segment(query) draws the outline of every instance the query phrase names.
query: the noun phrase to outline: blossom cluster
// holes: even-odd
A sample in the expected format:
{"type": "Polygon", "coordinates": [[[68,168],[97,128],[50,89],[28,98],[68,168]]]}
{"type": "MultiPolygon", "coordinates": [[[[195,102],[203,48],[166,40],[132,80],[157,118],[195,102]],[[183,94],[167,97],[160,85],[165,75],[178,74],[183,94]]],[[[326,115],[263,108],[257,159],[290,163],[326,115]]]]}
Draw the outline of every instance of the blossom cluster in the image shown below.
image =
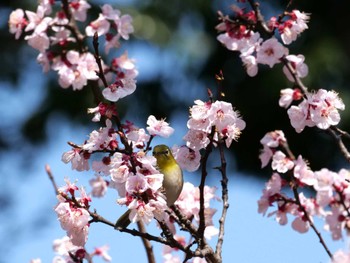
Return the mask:
{"type": "Polygon", "coordinates": [[[263,168],[271,162],[271,167],[274,172],[266,185],[262,195],[258,203],[259,209],[259,213],[265,214],[270,207],[275,206],[275,210],[269,213],[268,216],[275,216],[277,222],[282,225],[288,224],[288,214],[293,216],[292,228],[301,233],[307,232],[315,216],[322,217],[325,221],[324,229],[330,231],[334,240],[340,240],[343,236],[343,232],[348,229],[350,220],[349,206],[350,204],[350,175],[349,171],[345,169],[335,172],[325,168],[314,172],[300,154],[296,159],[289,153],[288,148],[287,141],[282,131],[278,130],[266,134],[261,141],[264,148],[260,156],[263,168]],[[293,197],[288,196],[288,188],[292,189],[293,197]],[[306,194],[311,189],[315,190],[315,195],[306,194]]]}
{"type": "MultiPolygon", "coordinates": [[[[65,236],[59,239],[55,239],[53,242],[53,249],[56,254],[51,263],[71,263],[79,261],[87,260],[88,262],[92,262],[92,259],[97,256],[101,257],[105,262],[111,262],[112,260],[111,256],[108,253],[109,247],[106,245],[99,247],[95,248],[93,252],[89,253],[86,251],[84,247],[77,246],[73,245],[69,237],[65,236]]],[[[29,263],[42,263],[41,259],[32,259],[29,263]]]]}
{"type": "MultiPolygon", "coordinates": [[[[240,56],[249,76],[255,76],[258,72],[258,64],[268,65],[271,68],[282,61],[282,57],[293,62],[301,55],[297,56],[291,55],[288,57],[288,49],[279,42],[274,36],[265,40],[261,37],[260,33],[256,31],[257,21],[256,11],[246,11],[237,7],[234,9],[236,16],[232,19],[226,16],[221,17],[222,22],[215,27],[220,33],[217,38],[228,50],[240,52],[240,56]]],[[[293,42],[304,30],[308,28],[307,23],[309,19],[309,15],[296,10],[285,14],[284,20],[279,20],[275,17],[271,17],[268,25],[271,35],[273,35],[274,29],[278,29],[282,42],[287,45],[293,42]]],[[[305,77],[308,72],[307,66],[301,60],[300,65],[300,77],[305,77]]]]}
{"type": "MultiPolygon", "coordinates": [[[[179,209],[188,219],[193,217],[195,222],[199,225],[200,197],[199,192],[199,188],[188,182],[186,182],[180,195],[175,204],[179,209]]],[[[204,237],[210,240],[213,236],[217,235],[219,231],[214,225],[213,221],[213,217],[217,210],[210,207],[210,201],[215,200],[220,201],[220,199],[215,195],[216,187],[204,186],[204,203],[205,225],[204,237]]],[[[164,262],[181,262],[180,258],[174,253],[178,250],[168,246],[164,246],[163,253],[164,262]]],[[[175,239],[183,245],[185,246],[188,245],[186,241],[184,236],[176,234],[176,230],[174,224],[169,221],[170,229],[173,230],[175,239]]],[[[196,263],[207,262],[203,259],[199,258],[194,258],[192,262],[196,263]]]]}
{"type": "Polygon", "coordinates": [[[307,126],[310,127],[316,126],[321,129],[327,129],[333,125],[337,125],[340,121],[340,115],[338,110],[344,110],[345,106],[341,99],[336,92],[320,89],[316,92],[306,92],[305,98],[300,96],[300,90],[288,88],[281,90],[281,96],[278,104],[282,107],[288,108],[293,101],[297,101],[301,99],[301,102],[297,105],[292,105],[287,112],[291,122],[292,127],[299,133],[307,126]]]}
{"type": "MultiPolygon", "coordinates": [[[[121,38],[125,40],[129,39],[129,34],[133,33],[132,18],[128,15],[121,15],[120,11],[107,4],[102,6],[98,19],[88,24],[81,24],[86,21],[87,13],[91,6],[86,0],[77,0],[69,1],[67,9],[63,4],[59,5],[52,1],[47,1],[41,0],[35,12],[27,10],[17,9],[10,14],[9,23],[10,32],[15,34],[16,39],[20,38],[23,32],[27,35],[23,38],[28,41],[28,45],[39,51],[37,58],[38,63],[42,65],[43,71],[47,72],[51,69],[57,72],[59,77],[59,85],[63,88],[71,87],[75,90],[82,90],[88,83],[88,81],[96,81],[100,78],[97,73],[100,70],[96,61],[94,54],[83,47],[87,45],[83,42],[95,33],[99,36],[104,36],[105,53],[107,54],[112,48],[119,48],[121,38]],[[85,35],[79,31],[78,23],[85,27],[85,35]]],[[[116,101],[134,92],[136,88],[136,81],[135,79],[138,74],[133,60],[129,59],[126,53],[118,57],[113,59],[108,66],[102,59],[103,74],[106,74],[106,78],[111,84],[105,87],[104,86],[103,95],[108,101],[116,101]]]]}
{"type": "Polygon", "coordinates": [[[210,142],[210,135],[212,134],[214,141],[218,141],[218,139],[223,139],[225,142],[227,147],[230,147],[233,140],[237,140],[239,137],[246,124],[241,118],[238,112],[233,110],[232,104],[224,101],[204,102],[200,100],[196,100],[195,105],[190,108],[190,118],[187,123],[189,130],[183,139],[186,141],[186,145],[192,150],[197,151],[206,147],[210,142]]]}

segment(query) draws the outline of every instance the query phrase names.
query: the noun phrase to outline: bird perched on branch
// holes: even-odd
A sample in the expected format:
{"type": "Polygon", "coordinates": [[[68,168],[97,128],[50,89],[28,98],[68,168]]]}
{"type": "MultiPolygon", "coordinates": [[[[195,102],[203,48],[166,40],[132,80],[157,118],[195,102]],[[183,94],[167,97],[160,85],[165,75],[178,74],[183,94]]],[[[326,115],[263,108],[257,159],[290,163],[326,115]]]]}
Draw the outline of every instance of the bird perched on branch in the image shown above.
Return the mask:
{"type": "MultiPolygon", "coordinates": [[[[156,157],[158,170],[164,175],[163,182],[163,191],[166,197],[168,207],[171,207],[175,202],[179,196],[182,190],[183,186],[183,176],[182,171],[180,167],[173,156],[169,147],[165,145],[156,145],[153,150],[153,156],[156,157]]],[[[126,228],[131,222],[129,218],[131,210],[129,209],[119,218],[115,225],[116,228],[126,228]]]]}

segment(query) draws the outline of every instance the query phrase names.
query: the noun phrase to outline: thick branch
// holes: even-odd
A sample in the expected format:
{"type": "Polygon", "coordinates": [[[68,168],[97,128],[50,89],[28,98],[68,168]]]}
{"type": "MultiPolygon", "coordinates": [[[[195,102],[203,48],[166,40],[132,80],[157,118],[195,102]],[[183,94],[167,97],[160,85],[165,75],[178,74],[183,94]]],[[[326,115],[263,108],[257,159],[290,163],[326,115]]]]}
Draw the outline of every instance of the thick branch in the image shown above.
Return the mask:
{"type": "MultiPolygon", "coordinates": [[[[143,244],[145,248],[148,260],[149,263],[156,263],[153,251],[153,247],[150,241],[147,239],[143,237],[141,237],[143,244]]],[[[146,233],[146,230],[143,223],[140,220],[138,223],[137,221],[138,228],[140,233],[146,233]]]]}

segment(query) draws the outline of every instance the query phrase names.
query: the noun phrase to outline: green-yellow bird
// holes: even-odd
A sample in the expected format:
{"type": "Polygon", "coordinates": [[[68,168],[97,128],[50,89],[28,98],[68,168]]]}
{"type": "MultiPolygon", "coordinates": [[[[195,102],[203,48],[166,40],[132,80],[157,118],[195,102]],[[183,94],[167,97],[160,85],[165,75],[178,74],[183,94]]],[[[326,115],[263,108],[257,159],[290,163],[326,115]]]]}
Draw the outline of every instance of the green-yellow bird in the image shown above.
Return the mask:
{"type": "MultiPolygon", "coordinates": [[[[180,167],[174,158],[168,146],[164,145],[156,145],[153,150],[153,155],[157,160],[157,166],[159,170],[164,176],[163,183],[163,187],[164,193],[166,197],[167,204],[169,207],[173,205],[179,196],[182,190],[183,186],[183,176],[182,171],[180,167]]],[[[117,228],[121,227],[122,228],[126,228],[130,223],[129,215],[131,210],[127,210],[117,221],[115,227],[117,228]]]]}

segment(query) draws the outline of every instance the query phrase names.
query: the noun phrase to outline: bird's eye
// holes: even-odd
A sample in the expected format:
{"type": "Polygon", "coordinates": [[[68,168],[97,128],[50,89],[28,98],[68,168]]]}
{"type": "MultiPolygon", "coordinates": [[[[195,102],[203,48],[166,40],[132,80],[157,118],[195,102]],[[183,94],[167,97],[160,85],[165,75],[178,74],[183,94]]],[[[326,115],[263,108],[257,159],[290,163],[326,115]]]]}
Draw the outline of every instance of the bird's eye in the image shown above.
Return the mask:
{"type": "Polygon", "coordinates": [[[169,153],[168,149],[167,151],[166,149],[164,152],[165,155],[168,155],[169,153]]]}

